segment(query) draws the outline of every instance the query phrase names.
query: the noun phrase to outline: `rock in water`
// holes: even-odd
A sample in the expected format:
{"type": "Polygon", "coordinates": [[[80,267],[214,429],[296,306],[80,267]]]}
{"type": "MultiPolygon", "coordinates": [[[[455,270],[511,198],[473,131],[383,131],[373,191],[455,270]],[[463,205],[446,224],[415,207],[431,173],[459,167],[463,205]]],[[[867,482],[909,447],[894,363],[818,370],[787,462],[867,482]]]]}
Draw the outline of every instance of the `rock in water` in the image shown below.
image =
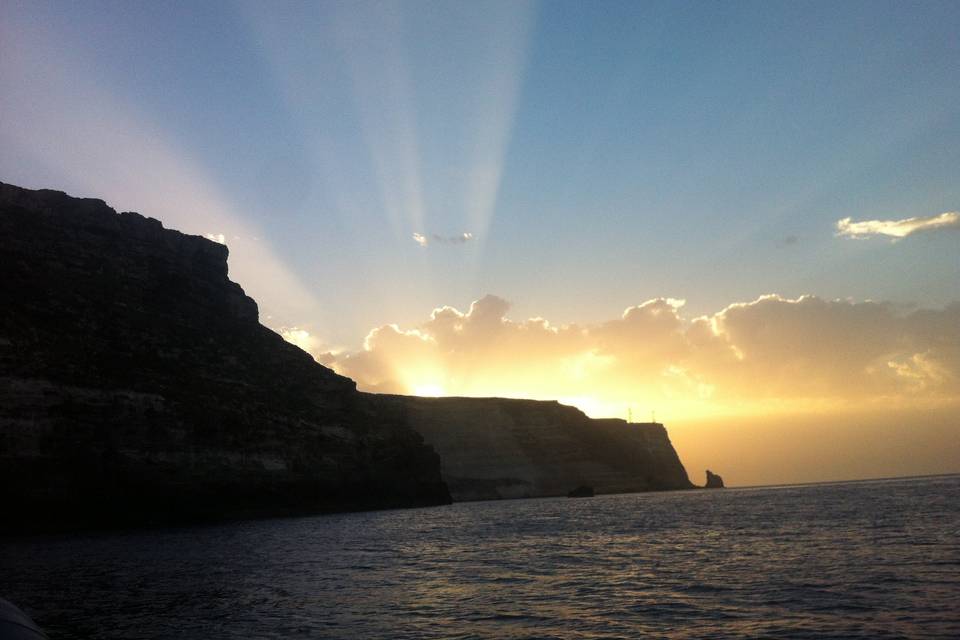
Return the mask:
{"type": "Polygon", "coordinates": [[[594,497],[595,493],[593,487],[586,485],[581,485],[576,488],[569,492],[568,491],[567,497],[571,498],[586,497],[594,497]]]}
{"type": "Polygon", "coordinates": [[[710,470],[706,470],[706,483],[704,488],[711,489],[724,488],[724,484],[721,476],[717,474],[712,473],[710,470]]]}
{"type": "Polygon", "coordinates": [[[227,246],[164,228],[159,221],[131,213],[117,213],[100,200],[73,198],[57,191],[32,191],[0,183],[0,503],[5,509],[0,528],[69,527],[330,510],[439,504],[451,501],[441,477],[439,457],[410,426],[375,413],[351,381],[316,363],[311,357],[259,323],[257,304],[227,277],[227,246]]]}

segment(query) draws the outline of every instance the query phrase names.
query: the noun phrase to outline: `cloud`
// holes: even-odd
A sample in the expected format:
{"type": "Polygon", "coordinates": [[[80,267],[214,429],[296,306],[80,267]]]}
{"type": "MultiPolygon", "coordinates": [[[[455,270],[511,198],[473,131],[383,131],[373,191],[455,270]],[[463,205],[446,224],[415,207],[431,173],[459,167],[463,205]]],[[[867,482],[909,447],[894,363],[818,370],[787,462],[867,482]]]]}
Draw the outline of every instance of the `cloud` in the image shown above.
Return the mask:
{"type": "Polygon", "coordinates": [[[412,235],[413,240],[422,247],[426,247],[432,243],[451,245],[455,245],[464,244],[470,241],[475,237],[471,232],[464,232],[460,234],[449,236],[445,236],[437,234],[432,234],[428,237],[423,234],[414,232],[412,235]]]}
{"type": "Polygon", "coordinates": [[[217,234],[207,233],[203,236],[207,239],[220,244],[226,244],[226,239],[224,234],[217,234]]]}
{"type": "Polygon", "coordinates": [[[464,232],[460,234],[452,236],[443,236],[435,234],[432,235],[432,239],[436,242],[443,244],[463,244],[472,240],[473,238],[473,234],[469,232],[464,232]]]}
{"type": "Polygon", "coordinates": [[[328,346],[319,338],[308,330],[297,326],[290,327],[282,327],[276,330],[284,340],[296,346],[310,355],[318,362],[327,366],[332,367],[338,357],[338,351],[330,351],[328,346]]]}
{"type": "Polygon", "coordinates": [[[669,408],[672,414],[738,404],[800,401],[857,402],[885,399],[960,397],[960,303],[938,310],[916,310],[908,313],[889,303],[825,300],[811,295],[793,299],[769,295],[696,318],[683,316],[684,300],[658,298],[627,308],[620,317],[592,325],[556,325],[540,317],[519,321],[508,318],[510,303],[492,294],[473,302],[466,312],[448,306],[435,309],[421,325],[406,329],[388,323],[369,332],[362,351],[329,357],[329,363],[341,373],[354,378],[362,389],[409,394],[420,388],[442,389],[447,395],[494,395],[585,400],[602,412],[625,406],[669,408]]]}
{"type": "Polygon", "coordinates": [[[291,327],[280,327],[277,332],[288,342],[298,347],[316,358],[321,354],[322,348],[321,341],[307,330],[296,326],[291,327]]]}
{"type": "Polygon", "coordinates": [[[895,239],[903,238],[916,232],[949,229],[960,229],[960,212],[945,212],[935,216],[906,218],[899,220],[870,220],[854,222],[848,217],[836,222],[837,235],[854,238],[863,238],[880,235],[891,237],[895,239]]]}

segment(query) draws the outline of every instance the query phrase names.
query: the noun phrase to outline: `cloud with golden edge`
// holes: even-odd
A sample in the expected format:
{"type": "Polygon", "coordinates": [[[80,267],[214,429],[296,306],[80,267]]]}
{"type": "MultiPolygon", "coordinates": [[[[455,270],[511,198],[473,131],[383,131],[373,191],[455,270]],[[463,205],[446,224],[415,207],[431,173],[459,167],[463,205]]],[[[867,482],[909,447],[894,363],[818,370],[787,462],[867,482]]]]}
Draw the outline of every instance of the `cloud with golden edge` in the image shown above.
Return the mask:
{"type": "Polygon", "coordinates": [[[307,330],[295,326],[293,327],[283,327],[278,330],[281,336],[288,342],[296,346],[315,357],[319,354],[320,340],[314,336],[307,330]]]}
{"type": "Polygon", "coordinates": [[[447,306],[435,309],[421,325],[405,329],[390,323],[371,330],[361,351],[325,355],[323,360],[370,392],[409,393],[430,389],[431,395],[499,396],[566,399],[593,413],[621,414],[626,406],[666,409],[675,415],[748,404],[807,403],[854,403],[878,400],[947,399],[960,397],[960,303],[942,309],[905,311],[889,303],[825,300],[811,295],[791,299],[772,294],[693,319],[683,316],[684,300],[660,297],[628,308],[617,318],[591,325],[556,325],[541,317],[518,321],[508,318],[510,303],[491,294],[473,302],[466,312],[447,306]]]}
{"type": "Polygon", "coordinates": [[[896,239],[900,239],[917,232],[954,229],[960,229],[960,212],[945,212],[938,215],[923,217],[914,217],[897,220],[869,220],[854,222],[849,216],[836,222],[837,235],[847,237],[859,239],[875,236],[886,236],[896,239]]]}

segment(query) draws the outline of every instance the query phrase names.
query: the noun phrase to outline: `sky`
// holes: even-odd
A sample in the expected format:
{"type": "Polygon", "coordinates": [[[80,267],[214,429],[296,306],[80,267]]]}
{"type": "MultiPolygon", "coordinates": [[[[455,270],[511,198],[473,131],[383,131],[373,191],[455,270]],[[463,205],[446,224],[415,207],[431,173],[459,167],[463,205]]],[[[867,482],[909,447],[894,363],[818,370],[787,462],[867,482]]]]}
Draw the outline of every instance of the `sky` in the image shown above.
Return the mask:
{"type": "Polygon", "coordinates": [[[692,2],[325,2],[142,2],[28,3],[0,0],[0,180],[32,188],[55,188],[158,218],[168,227],[209,237],[230,247],[230,276],[260,303],[261,321],[368,390],[426,394],[558,398],[593,415],[662,420],[694,480],[709,466],[733,484],[795,482],[960,471],[960,39],[957,2],[692,2]]]}

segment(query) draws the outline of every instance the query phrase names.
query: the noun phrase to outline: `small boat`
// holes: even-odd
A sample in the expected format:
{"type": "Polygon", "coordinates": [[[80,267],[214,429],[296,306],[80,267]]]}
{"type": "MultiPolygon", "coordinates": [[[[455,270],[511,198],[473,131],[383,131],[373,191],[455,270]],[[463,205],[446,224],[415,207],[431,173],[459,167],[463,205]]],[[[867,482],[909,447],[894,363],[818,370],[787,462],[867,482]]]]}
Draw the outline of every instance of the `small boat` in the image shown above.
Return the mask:
{"type": "Polygon", "coordinates": [[[585,485],[581,485],[576,488],[567,494],[568,498],[590,497],[594,497],[595,494],[592,486],[585,485]]]}

